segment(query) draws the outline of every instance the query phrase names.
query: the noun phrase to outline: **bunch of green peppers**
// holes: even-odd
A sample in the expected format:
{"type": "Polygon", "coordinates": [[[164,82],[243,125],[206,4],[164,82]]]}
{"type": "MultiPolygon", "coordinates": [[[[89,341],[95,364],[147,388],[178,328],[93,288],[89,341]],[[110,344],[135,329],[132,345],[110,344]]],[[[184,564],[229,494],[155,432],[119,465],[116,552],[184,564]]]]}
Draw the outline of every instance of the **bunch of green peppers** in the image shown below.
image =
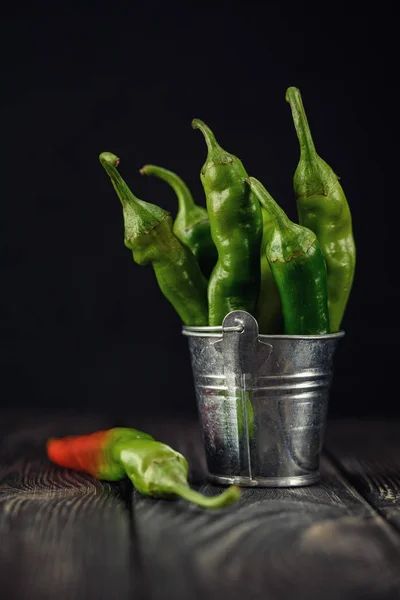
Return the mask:
{"type": "Polygon", "coordinates": [[[225,315],[234,310],[246,310],[256,318],[261,334],[318,335],[339,331],[353,283],[356,253],[349,206],[337,176],[316,151],[299,90],[291,86],[286,93],[300,146],[300,159],[294,175],[294,187],[299,223],[292,222],[259,180],[249,176],[241,160],[221,147],[209,127],[197,118],[191,124],[203,134],[209,152],[200,174],[206,200],[206,208],[196,204],[187,185],[177,174],[156,165],[145,165],[140,172],[164,180],[175,192],[179,204],[175,220],[162,208],[136,198],[120,175],[118,169],[119,159],[111,153],[101,153],[100,161],[109,176],[123,207],[125,244],[132,252],[137,264],[152,264],[160,289],[175,309],[184,324],[192,326],[221,325],[225,315]]]}

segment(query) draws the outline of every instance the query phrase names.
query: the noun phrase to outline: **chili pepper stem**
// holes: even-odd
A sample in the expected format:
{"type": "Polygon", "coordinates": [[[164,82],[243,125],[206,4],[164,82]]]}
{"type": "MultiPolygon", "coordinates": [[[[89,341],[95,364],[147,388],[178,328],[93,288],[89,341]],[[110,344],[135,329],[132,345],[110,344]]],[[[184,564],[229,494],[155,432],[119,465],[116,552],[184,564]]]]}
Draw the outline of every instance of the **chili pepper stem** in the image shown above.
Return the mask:
{"type": "Polygon", "coordinates": [[[274,225],[280,229],[287,229],[291,228],[292,223],[282,209],[277,205],[275,201],[263,185],[257,180],[254,178],[250,177],[245,180],[251,188],[258,199],[261,205],[270,215],[274,223],[274,225]]]}
{"type": "Polygon", "coordinates": [[[202,132],[206,142],[208,150],[211,153],[215,151],[221,151],[222,149],[218,143],[213,133],[209,127],[201,120],[196,118],[192,122],[192,129],[198,129],[202,132]]]}
{"type": "Polygon", "coordinates": [[[272,197],[260,181],[252,177],[248,177],[245,181],[251,188],[261,204],[268,212],[274,225],[275,232],[279,232],[279,238],[285,237],[286,242],[282,244],[282,239],[274,250],[273,235],[267,243],[269,247],[269,256],[268,261],[282,260],[286,261],[290,261],[300,254],[304,254],[308,252],[316,240],[316,236],[312,231],[293,222],[289,218],[280,206],[272,197]]]}
{"type": "Polygon", "coordinates": [[[120,158],[109,152],[102,152],[99,157],[101,163],[109,177],[114,187],[118,193],[122,205],[131,204],[136,198],[130,190],[120,175],[117,169],[120,163],[120,158]]]}
{"type": "Polygon", "coordinates": [[[143,175],[155,176],[163,180],[171,186],[175,193],[178,199],[179,209],[180,211],[188,213],[192,210],[197,208],[192,195],[188,187],[181,178],[176,175],[173,172],[158,166],[150,164],[146,164],[138,171],[143,175]]]}
{"type": "Polygon", "coordinates": [[[210,497],[204,496],[186,485],[178,485],[171,490],[175,494],[203,508],[214,509],[222,508],[230,505],[237,501],[241,493],[239,486],[231,486],[221,494],[216,496],[210,497]]]}
{"type": "Polygon", "coordinates": [[[203,221],[207,219],[207,215],[204,209],[196,205],[192,195],[188,187],[183,180],[171,171],[151,164],[146,164],[138,171],[143,175],[148,175],[157,177],[169,184],[177,196],[178,202],[178,212],[174,224],[174,230],[179,232],[185,230],[187,223],[191,216],[198,221],[203,221]]]}
{"type": "Polygon", "coordinates": [[[100,161],[110,179],[115,190],[121,202],[123,209],[125,225],[125,244],[129,249],[131,240],[141,235],[147,234],[158,224],[164,219],[168,217],[169,213],[158,207],[145,202],[136,197],[132,192],[120,174],[117,168],[120,162],[120,158],[109,152],[102,152],[99,157],[100,161]]]}
{"type": "Polygon", "coordinates": [[[111,181],[123,206],[135,206],[139,199],[133,194],[121,176],[117,169],[120,163],[120,158],[109,152],[102,152],[99,157],[100,161],[111,181]]]}
{"type": "Polygon", "coordinates": [[[99,157],[101,163],[106,169],[106,165],[110,164],[115,167],[117,168],[118,167],[121,159],[112,153],[108,152],[102,152],[99,157]]]}
{"type": "Polygon", "coordinates": [[[173,189],[178,200],[178,211],[172,227],[173,232],[180,242],[191,250],[194,255],[205,278],[208,279],[217,261],[218,257],[217,251],[214,243],[212,239],[209,218],[206,208],[196,204],[189,188],[183,180],[175,173],[157,165],[147,164],[139,171],[142,174],[154,176],[164,181],[173,189]]]}
{"type": "Polygon", "coordinates": [[[302,156],[315,157],[318,155],[317,154],[311,133],[301,96],[299,89],[295,87],[289,87],[286,92],[285,100],[290,104],[294,123],[300,146],[300,152],[302,156]]]}

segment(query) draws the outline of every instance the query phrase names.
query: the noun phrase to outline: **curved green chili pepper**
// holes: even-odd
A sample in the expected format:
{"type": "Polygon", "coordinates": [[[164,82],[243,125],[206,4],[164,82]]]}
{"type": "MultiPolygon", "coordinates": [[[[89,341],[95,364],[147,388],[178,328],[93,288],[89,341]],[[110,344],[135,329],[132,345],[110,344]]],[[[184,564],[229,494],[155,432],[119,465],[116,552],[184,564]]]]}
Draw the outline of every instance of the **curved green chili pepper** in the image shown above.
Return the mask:
{"type": "Polygon", "coordinates": [[[286,93],[286,99],[290,105],[300,146],[300,160],[294,175],[294,186],[300,223],[312,230],[316,234],[326,261],[328,284],[328,302],[332,332],[338,331],[344,314],[353,283],[356,259],[356,250],[353,236],[351,213],[344,193],[337,176],[328,164],[316,152],[299,90],[291,86],[286,93]]]}
{"type": "Polygon", "coordinates": [[[240,497],[240,489],[236,486],[232,486],[218,496],[207,497],[190,488],[187,480],[188,472],[188,464],[184,456],[165,444],[159,442],[146,433],[126,428],[116,428],[81,436],[69,436],[64,438],[47,440],[47,452],[49,459],[60,466],[89,473],[96,478],[112,481],[116,481],[128,476],[137,490],[143,494],[159,498],[171,498],[179,496],[204,508],[216,509],[225,507],[235,502],[240,497]]]}
{"type": "Polygon", "coordinates": [[[315,234],[310,230],[291,221],[258,180],[252,177],[247,180],[249,184],[261,203],[269,213],[273,222],[273,226],[266,247],[266,254],[281,298],[284,324],[284,334],[289,335],[312,335],[325,334],[330,332],[327,298],[327,288],[326,267],[323,254],[315,234]]]}
{"type": "Polygon", "coordinates": [[[143,174],[155,176],[169,184],[176,194],[178,201],[178,211],[173,226],[173,232],[180,241],[191,249],[197,260],[204,276],[208,279],[217,261],[218,255],[216,248],[211,236],[210,225],[207,211],[205,208],[195,204],[191,191],[182,179],[178,175],[171,171],[155,165],[147,164],[139,172],[143,174]]]}
{"type": "Polygon", "coordinates": [[[106,152],[100,155],[100,162],[109,176],[123,207],[124,225],[124,244],[132,251],[135,262],[140,265],[152,264],[161,291],[177,312],[184,324],[191,325],[203,326],[208,324],[207,292],[207,283],[201,272],[193,253],[176,238],[172,231],[172,220],[169,213],[157,206],[138,199],[132,193],[116,168],[120,159],[113,154],[106,152]]]}
{"type": "Polygon", "coordinates": [[[261,280],[260,291],[257,308],[257,318],[260,334],[281,334],[283,327],[282,310],[280,296],[266,256],[266,246],[271,230],[273,223],[267,210],[263,206],[261,208],[263,219],[263,234],[261,246],[261,280]]]}
{"type": "Polygon", "coordinates": [[[212,236],[218,252],[218,260],[209,280],[208,290],[209,312],[209,326],[221,325],[225,315],[234,310],[245,310],[255,316],[260,287],[260,249],[263,224],[259,203],[245,182],[247,174],[241,161],[221,148],[208,126],[198,119],[194,119],[192,123],[193,128],[200,129],[204,136],[208,149],[207,159],[201,170],[201,179],[205,192],[212,236]]]}

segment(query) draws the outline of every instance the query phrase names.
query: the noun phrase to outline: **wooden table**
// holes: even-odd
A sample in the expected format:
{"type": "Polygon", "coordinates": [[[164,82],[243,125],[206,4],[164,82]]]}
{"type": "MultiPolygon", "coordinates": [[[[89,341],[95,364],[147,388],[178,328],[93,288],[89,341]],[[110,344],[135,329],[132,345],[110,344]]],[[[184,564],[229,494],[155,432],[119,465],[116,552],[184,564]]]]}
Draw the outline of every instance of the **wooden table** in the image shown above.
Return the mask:
{"type": "Polygon", "coordinates": [[[182,420],[157,422],[142,417],[126,418],[118,423],[111,417],[43,415],[36,417],[0,415],[0,598],[5,600],[130,599],[172,600],[217,599],[263,600],[272,599],[375,599],[400,598],[400,423],[354,422],[330,422],[326,434],[326,451],[321,462],[322,479],[320,484],[305,488],[281,489],[246,489],[237,505],[224,510],[208,512],[183,501],[162,501],[143,497],[126,481],[116,484],[103,483],[86,476],[55,467],[45,458],[44,443],[48,436],[82,433],[118,425],[140,427],[184,453],[191,463],[191,482],[204,493],[211,494],[221,490],[204,482],[204,459],[197,422],[182,420]]]}

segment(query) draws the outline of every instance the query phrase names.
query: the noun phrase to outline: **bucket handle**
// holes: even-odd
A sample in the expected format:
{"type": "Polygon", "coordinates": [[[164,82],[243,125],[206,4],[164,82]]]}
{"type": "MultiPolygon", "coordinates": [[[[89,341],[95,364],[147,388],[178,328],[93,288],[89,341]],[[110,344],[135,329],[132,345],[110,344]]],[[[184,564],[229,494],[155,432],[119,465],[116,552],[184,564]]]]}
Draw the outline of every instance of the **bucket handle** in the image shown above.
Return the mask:
{"type": "Polygon", "coordinates": [[[246,375],[247,379],[252,379],[269,358],[273,348],[271,344],[264,342],[259,339],[259,330],[257,321],[249,312],[238,310],[231,312],[225,316],[222,326],[222,338],[214,343],[215,349],[223,354],[223,358],[224,372],[225,376],[231,374],[238,376],[246,375]]]}
{"type": "Polygon", "coordinates": [[[258,371],[270,357],[273,349],[271,344],[260,341],[258,324],[256,319],[249,312],[237,310],[225,315],[222,326],[222,338],[213,343],[215,349],[223,354],[223,367],[225,382],[229,396],[233,398],[239,395],[244,427],[243,432],[245,439],[245,446],[247,469],[247,476],[252,480],[251,451],[251,440],[250,432],[252,428],[249,412],[252,407],[252,391],[256,385],[258,371]]]}

